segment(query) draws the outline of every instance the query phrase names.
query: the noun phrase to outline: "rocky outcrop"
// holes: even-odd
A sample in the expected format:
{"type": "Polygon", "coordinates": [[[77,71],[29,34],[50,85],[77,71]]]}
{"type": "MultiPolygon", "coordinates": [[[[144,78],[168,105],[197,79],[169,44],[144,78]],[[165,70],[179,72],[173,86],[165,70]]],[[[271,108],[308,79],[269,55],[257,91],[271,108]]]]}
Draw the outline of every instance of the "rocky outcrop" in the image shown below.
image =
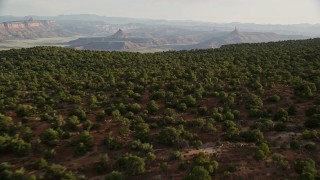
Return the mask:
{"type": "Polygon", "coordinates": [[[231,44],[250,43],[257,43],[275,41],[285,40],[296,39],[304,39],[305,37],[300,36],[280,35],[275,33],[271,33],[245,32],[240,32],[236,27],[233,32],[223,34],[219,36],[217,36],[207,41],[201,42],[199,44],[192,46],[189,47],[192,49],[201,49],[214,48],[218,48],[222,46],[223,45],[231,44]]]}
{"type": "Polygon", "coordinates": [[[119,29],[116,33],[111,36],[111,38],[116,39],[124,39],[128,38],[128,34],[126,33],[121,29],[119,29]]]}
{"type": "Polygon", "coordinates": [[[170,40],[170,41],[164,38],[153,38],[151,34],[148,34],[146,38],[146,36],[141,37],[134,36],[133,34],[127,33],[120,29],[117,32],[110,36],[106,37],[98,37],[80,38],[76,40],[71,41],[68,43],[70,48],[81,49],[99,50],[122,51],[131,51],[143,49],[143,48],[153,46],[158,46],[168,44],[172,41],[174,41],[175,40],[170,40]]]}
{"type": "Polygon", "coordinates": [[[13,21],[0,23],[0,41],[6,40],[23,39],[45,38],[50,37],[54,37],[69,36],[73,33],[71,33],[65,30],[61,27],[54,22],[56,21],[42,20],[33,20],[31,17],[29,20],[21,21],[13,21]]]}
{"type": "Polygon", "coordinates": [[[6,29],[4,23],[0,23],[0,31],[5,30],[6,29]]]}
{"type": "Polygon", "coordinates": [[[217,36],[207,41],[202,42],[197,45],[196,44],[196,48],[200,49],[213,48],[217,48],[223,45],[230,44],[248,43],[252,43],[260,41],[259,40],[251,38],[250,36],[241,32],[236,28],[231,32],[223,35],[217,36]]]}
{"type": "Polygon", "coordinates": [[[71,41],[67,44],[71,45],[69,47],[77,49],[99,50],[120,51],[132,51],[140,49],[146,46],[148,43],[152,44],[155,42],[147,41],[150,39],[132,37],[127,33],[120,29],[116,32],[116,33],[110,36],[106,37],[80,38],[76,40],[71,41]]]}

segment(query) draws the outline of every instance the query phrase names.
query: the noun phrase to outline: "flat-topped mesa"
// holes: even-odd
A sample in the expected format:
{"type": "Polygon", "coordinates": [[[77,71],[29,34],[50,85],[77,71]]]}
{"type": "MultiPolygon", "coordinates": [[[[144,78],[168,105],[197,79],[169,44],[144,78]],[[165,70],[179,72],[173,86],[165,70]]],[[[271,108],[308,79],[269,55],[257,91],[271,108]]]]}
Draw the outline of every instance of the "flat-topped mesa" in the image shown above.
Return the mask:
{"type": "Polygon", "coordinates": [[[11,30],[16,30],[20,29],[22,30],[28,28],[32,28],[45,27],[50,26],[56,23],[54,22],[56,21],[40,20],[35,20],[32,18],[28,19],[30,20],[22,21],[12,21],[0,23],[0,29],[3,29],[3,27],[10,31],[11,30]]]}
{"type": "Polygon", "coordinates": [[[49,20],[35,20],[32,18],[28,19],[19,21],[12,21],[0,23],[0,41],[10,40],[21,39],[34,39],[39,38],[60,37],[70,36],[73,33],[69,32],[57,24],[53,21],[49,20]]]}
{"type": "Polygon", "coordinates": [[[31,18],[27,21],[25,21],[25,23],[28,28],[41,27],[45,27],[50,26],[55,24],[55,21],[47,20],[35,20],[32,18],[31,18]]]}
{"type": "Polygon", "coordinates": [[[16,22],[5,22],[3,23],[6,29],[8,30],[21,29],[25,29],[26,27],[25,23],[18,21],[14,21],[16,22]]]}
{"type": "Polygon", "coordinates": [[[4,30],[5,29],[5,25],[2,23],[0,23],[0,30],[4,30]]]}

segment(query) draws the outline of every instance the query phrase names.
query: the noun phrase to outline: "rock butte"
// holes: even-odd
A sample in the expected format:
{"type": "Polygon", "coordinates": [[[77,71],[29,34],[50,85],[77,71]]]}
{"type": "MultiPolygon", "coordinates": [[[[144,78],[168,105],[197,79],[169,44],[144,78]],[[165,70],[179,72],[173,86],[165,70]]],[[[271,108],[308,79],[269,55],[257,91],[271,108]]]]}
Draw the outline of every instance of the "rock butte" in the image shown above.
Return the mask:
{"type": "Polygon", "coordinates": [[[13,21],[0,23],[0,30],[4,30],[3,29],[10,31],[10,30],[14,30],[21,29],[21,30],[29,28],[47,27],[55,24],[55,21],[45,20],[33,20],[33,18],[28,19],[30,20],[20,21],[13,21]]]}

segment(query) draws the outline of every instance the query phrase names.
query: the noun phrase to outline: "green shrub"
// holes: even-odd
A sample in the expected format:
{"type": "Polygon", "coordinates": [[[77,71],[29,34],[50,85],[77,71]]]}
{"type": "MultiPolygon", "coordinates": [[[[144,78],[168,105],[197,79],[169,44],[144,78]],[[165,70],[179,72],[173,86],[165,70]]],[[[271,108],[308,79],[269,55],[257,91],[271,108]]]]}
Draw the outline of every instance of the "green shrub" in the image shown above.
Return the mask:
{"type": "Polygon", "coordinates": [[[124,180],[125,179],[122,173],[118,171],[112,171],[112,172],[108,174],[105,178],[105,180],[124,180]]]}
{"type": "Polygon", "coordinates": [[[301,146],[299,141],[297,140],[292,140],[290,143],[290,148],[292,149],[296,149],[294,150],[300,149],[300,145],[301,146]]]}
{"type": "Polygon", "coordinates": [[[317,148],[316,144],[312,142],[308,142],[305,146],[305,148],[309,151],[315,151],[317,148]]]}
{"type": "Polygon", "coordinates": [[[144,159],[134,155],[130,154],[126,154],[118,160],[118,164],[121,169],[132,175],[136,175],[141,174],[145,172],[145,164],[144,159]]]}
{"type": "Polygon", "coordinates": [[[177,151],[171,151],[169,157],[170,160],[181,160],[182,156],[181,152],[176,150],[177,151]]]}
{"type": "Polygon", "coordinates": [[[206,180],[210,180],[212,179],[209,172],[203,167],[201,166],[194,166],[190,174],[183,179],[186,180],[193,180],[197,179],[206,180]]]}
{"type": "Polygon", "coordinates": [[[122,143],[118,141],[115,137],[113,137],[111,133],[110,133],[106,135],[103,140],[103,143],[107,149],[112,150],[117,150],[121,148],[122,147],[122,143]]]}

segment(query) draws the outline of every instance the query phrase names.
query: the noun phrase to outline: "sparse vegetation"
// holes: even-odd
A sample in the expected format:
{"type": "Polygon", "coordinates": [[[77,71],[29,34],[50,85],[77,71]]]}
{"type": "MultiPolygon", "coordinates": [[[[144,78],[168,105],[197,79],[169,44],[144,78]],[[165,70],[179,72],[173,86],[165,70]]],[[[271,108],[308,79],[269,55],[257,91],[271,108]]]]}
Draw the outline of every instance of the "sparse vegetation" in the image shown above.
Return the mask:
{"type": "Polygon", "coordinates": [[[0,150],[1,154],[0,179],[88,179],[98,176],[107,179],[119,179],[152,177],[156,172],[164,177],[192,179],[198,178],[202,179],[241,178],[240,172],[248,177],[252,175],[244,169],[249,169],[254,174],[259,174],[265,167],[277,178],[283,178],[290,174],[290,178],[311,179],[319,177],[317,159],[319,155],[319,122],[320,110],[319,106],[320,42],[319,38],[302,41],[293,41],[253,44],[230,45],[214,50],[173,51],[158,53],[144,53],[81,51],[51,47],[40,47],[0,52],[0,150]]]}

